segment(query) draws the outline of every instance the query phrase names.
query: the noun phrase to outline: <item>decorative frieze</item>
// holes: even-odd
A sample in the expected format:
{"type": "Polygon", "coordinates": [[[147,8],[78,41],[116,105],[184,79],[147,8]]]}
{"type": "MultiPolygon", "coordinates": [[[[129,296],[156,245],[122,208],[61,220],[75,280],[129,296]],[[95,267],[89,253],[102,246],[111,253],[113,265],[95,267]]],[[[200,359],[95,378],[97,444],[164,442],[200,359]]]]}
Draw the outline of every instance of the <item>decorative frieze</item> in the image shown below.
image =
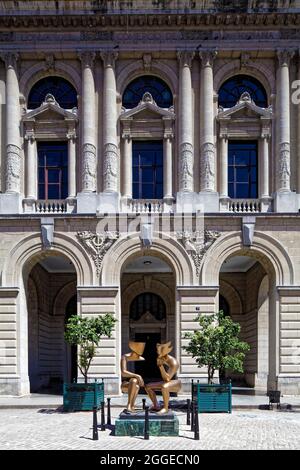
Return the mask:
{"type": "Polygon", "coordinates": [[[96,161],[96,147],[92,144],[87,143],[83,145],[83,157],[82,180],[82,191],[96,191],[96,170],[97,166],[96,161]]]}
{"type": "Polygon", "coordinates": [[[77,232],[77,237],[92,258],[95,264],[96,268],[96,273],[98,277],[101,271],[102,263],[104,257],[107,252],[112,246],[119,237],[119,232],[109,232],[107,231],[100,233],[88,231],[77,232]]]}
{"type": "Polygon", "coordinates": [[[104,183],[106,191],[113,191],[118,192],[118,149],[116,145],[112,143],[107,143],[104,147],[104,166],[103,171],[104,179],[104,183]]]}
{"type": "Polygon", "coordinates": [[[189,231],[188,230],[181,232],[177,232],[176,236],[183,246],[188,254],[192,259],[194,263],[196,270],[196,274],[199,275],[202,260],[205,254],[215,241],[220,237],[221,233],[217,231],[211,231],[207,230],[201,231],[189,231]]]}
{"type": "Polygon", "coordinates": [[[21,165],[20,148],[17,146],[12,144],[8,144],[6,148],[7,161],[6,164],[6,190],[9,192],[20,192],[21,165]]]}

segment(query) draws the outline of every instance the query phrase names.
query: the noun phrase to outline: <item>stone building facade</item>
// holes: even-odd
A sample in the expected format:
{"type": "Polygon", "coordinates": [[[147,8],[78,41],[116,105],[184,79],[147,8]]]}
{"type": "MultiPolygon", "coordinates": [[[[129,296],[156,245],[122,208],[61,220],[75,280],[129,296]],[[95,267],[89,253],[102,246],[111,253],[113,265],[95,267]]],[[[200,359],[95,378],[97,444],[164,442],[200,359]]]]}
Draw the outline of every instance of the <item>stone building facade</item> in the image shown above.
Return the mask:
{"type": "Polygon", "coordinates": [[[112,312],[118,320],[112,338],[103,340],[91,368],[91,377],[104,377],[108,393],[120,394],[120,358],[130,339],[147,342],[144,376],[155,379],[157,372],[152,365],[155,343],[171,339],[180,364],[179,375],[187,392],[191,378],[205,379],[206,375],[184,351],[185,333],[196,328],[195,317],[222,309],[242,325],[241,336],[252,346],[246,358],[244,374],[230,375],[235,381],[264,391],[273,386],[289,394],[300,394],[300,117],[299,2],[287,0],[266,1],[154,0],[27,1],[0,1],[0,394],[19,395],[57,386],[76,377],[75,352],[64,341],[64,326],[68,317],[76,312],[83,316],[112,312]]]}

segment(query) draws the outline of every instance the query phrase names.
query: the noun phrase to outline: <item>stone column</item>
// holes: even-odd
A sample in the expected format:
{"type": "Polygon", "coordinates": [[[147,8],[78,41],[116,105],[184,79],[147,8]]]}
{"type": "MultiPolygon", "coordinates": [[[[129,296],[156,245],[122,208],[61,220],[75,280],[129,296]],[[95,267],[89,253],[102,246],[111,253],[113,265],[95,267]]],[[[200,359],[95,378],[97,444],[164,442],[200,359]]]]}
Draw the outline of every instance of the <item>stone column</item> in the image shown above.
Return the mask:
{"type": "Polygon", "coordinates": [[[132,140],[130,134],[123,134],[123,190],[123,196],[128,199],[132,199],[132,140]]]}
{"type": "Polygon", "coordinates": [[[165,135],[164,138],[164,155],[163,178],[163,190],[164,200],[171,200],[173,199],[172,190],[172,176],[173,178],[172,171],[172,135],[165,135]]]}
{"type": "Polygon", "coordinates": [[[34,135],[26,135],[25,138],[27,141],[26,170],[25,168],[26,178],[26,199],[35,201],[37,198],[37,158],[36,143],[34,135]]]}
{"type": "Polygon", "coordinates": [[[291,174],[290,171],[290,89],[289,68],[290,60],[293,54],[289,51],[284,50],[277,53],[279,66],[278,70],[280,87],[279,94],[278,110],[279,128],[279,137],[278,144],[279,142],[278,157],[278,175],[277,190],[289,192],[291,190],[290,179],[291,174]]]}
{"type": "Polygon", "coordinates": [[[192,62],[195,52],[181,51],[177,54],[180,68],[179,75],[179,164],[178,168],[179,174],[179,192],[193,192],[194,186],[193,170],[194,160],[193,129],[193,111],[192,88],[191,72],[192,62]]]}
{"type": "Polygon", "coordinates": [[[70,132],[67,134],[68,142],[68,198],[73,200],[76,196],[76,136],[75,132],[70,132]]]}
{"type": "Polygon", "coordinates": [[[220,138],[220,193],[220,198],[224,199],[228,199],[228,139],[227,135],[221,135],[220,138]]]}
{"type": "Polygon", "coordinates": [[[80,52],[80,57],[82,64],[82,109],[83,107],[82,119],[82,188],[83,192],[95,192],[97,189],[97,166],[96,149],[95,126],[95,88],[93,68],[94,64],[95,54],[94,52],[80,52]]]}
{"type": "Polygon", "coordinates": [[[117,99],[115,69],[115,64],[118,54],[110,51],[101,54],[104,67],[104,79],[103,102],[103,143],[104,147],[103,152],[103,188],[104,192],[119,192],[119,164],[118,157],[117,134],[117,99]]]}
{"type": "Polygon", "coordinates": [[[213,61],[217,53],[216,51],[200,51],[200,57],[202,61],[201,74],[201,109],[200,118],[201,140],[201,157],[200,161],[201,175],[201,181],[200,188],[201,192],[212,192],[216,191],[215,155],[214,120],[214,107],[213,84],[213,61]]]}
{"type": "Polygon", "coordinates": [[[17,66],[18,54],[9,52],[3,56],[6,66],[6,193],[20,193],[21,187],[21,172],[20,127],[20,116],[19,93],[19,87],[17,73],[17,66]]]}
{"type": "Polygon", "coordinates": [[[261,147],[261,153],[260,151],[261,161],[261,176],[260,193],[259,197],[262,198],[269,198],[269,135],[267,134],[262,134],[260,143],[261,147]]]}
{"type": "Polygon", "coordinates": [[[289,69],[290,61],[293,56],[293,51],[281,50],[277,51],[278,63],[278,80],[280,88],[278,94],[279,98],[277,104],[278,128],[277,171],[276,191],[275,200],[275,210],[279,212],[293,212],[297,211],[297,207],[296,194],[291,192],[291,180],[290,149],[290,81],[289,69]]]}

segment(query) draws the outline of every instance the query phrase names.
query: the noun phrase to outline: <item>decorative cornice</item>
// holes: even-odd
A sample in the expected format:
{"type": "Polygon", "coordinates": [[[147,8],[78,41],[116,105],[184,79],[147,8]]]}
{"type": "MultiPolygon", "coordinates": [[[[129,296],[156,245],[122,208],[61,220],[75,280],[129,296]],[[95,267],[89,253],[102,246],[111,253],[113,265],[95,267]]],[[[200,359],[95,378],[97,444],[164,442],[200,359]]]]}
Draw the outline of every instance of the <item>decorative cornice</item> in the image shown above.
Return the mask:
{"type": "Polygon", "coordinates": [[[196,274],[199,275],[202,260],[205,254],[215,241],[220,237],[221,233],[217,231],[207,231],[209,230],[201,231],[195,231],[193,232],[188,230],[183,232],[177,232],[176,236],[183,246],[188,254],[192,259],[194,263],[196,270],[196,274]]]}
{"type": "Polygon", "coordinates": [[[96,273],[98,277],[101,271],[102,263],[104,257],[107,252],[119,237],[119,232],[109,232],[107,231],[100,233],[88,231],[77,232],[77,237],[92,258],[95,264],[96,268],[96,273]]]}
{"type": "MultiPolygon", "coordinates": [[[[278,27],[292,25],[298,26],[300,23],[300,14],[299,9],[287,10],[278,13],[273,11],[255,12],[227,11],[220,9],[212,10],[192,10],[189,12],[181,12],[147,11],[147,13],[135,10],[130,12],[130,28],[135,27],[141,28],[150,27],[150,28],[173,27],[196,26],[233,27],[239,28],[244,25],[250,27],[278,27]]],[[[21,28],[50,30],[48,28],[71,30],[75,28],[81,27],[86,31],[87,27],[91,29],[96,27],[106,29],[109,27],[118,27],[128,31],[128,22],[126,13],[102,13],[93,11],[82,14],[67,13],[58,15],[49,13],[46,15],[30,13],[16,15],[14,11],[10,14],[0,15],[0,27],[4,30],[17,30],[21,28]]]]}

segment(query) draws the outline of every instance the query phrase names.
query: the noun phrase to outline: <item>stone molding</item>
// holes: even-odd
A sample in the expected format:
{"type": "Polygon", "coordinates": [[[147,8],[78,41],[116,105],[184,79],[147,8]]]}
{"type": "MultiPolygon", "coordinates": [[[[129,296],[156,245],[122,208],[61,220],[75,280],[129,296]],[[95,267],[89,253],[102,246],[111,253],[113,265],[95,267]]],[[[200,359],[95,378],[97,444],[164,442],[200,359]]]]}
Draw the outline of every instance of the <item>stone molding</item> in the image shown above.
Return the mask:
{"type": "Polygon", "coordinates": [[[200,269],[202,260],[205,254],[208,250],[213,244],[220,236],[222,232],[205,230],[206,231],[193,231],[185,231],[176,233],[177,238],[181,243],[190,257],[191,257],[194,263],[196,270],[197,277],[200,273],[200,269]]]}
{"type": "Polygon", "coordinates": [[[100,233],[88,231],[77,232],[77,237],[92,258],[94,262],[96,268],[96,272],[97,276],[100,276],[103,258],[107,252],[119,237],[119,232],[109,232],[107,231],[100,233]]]}

